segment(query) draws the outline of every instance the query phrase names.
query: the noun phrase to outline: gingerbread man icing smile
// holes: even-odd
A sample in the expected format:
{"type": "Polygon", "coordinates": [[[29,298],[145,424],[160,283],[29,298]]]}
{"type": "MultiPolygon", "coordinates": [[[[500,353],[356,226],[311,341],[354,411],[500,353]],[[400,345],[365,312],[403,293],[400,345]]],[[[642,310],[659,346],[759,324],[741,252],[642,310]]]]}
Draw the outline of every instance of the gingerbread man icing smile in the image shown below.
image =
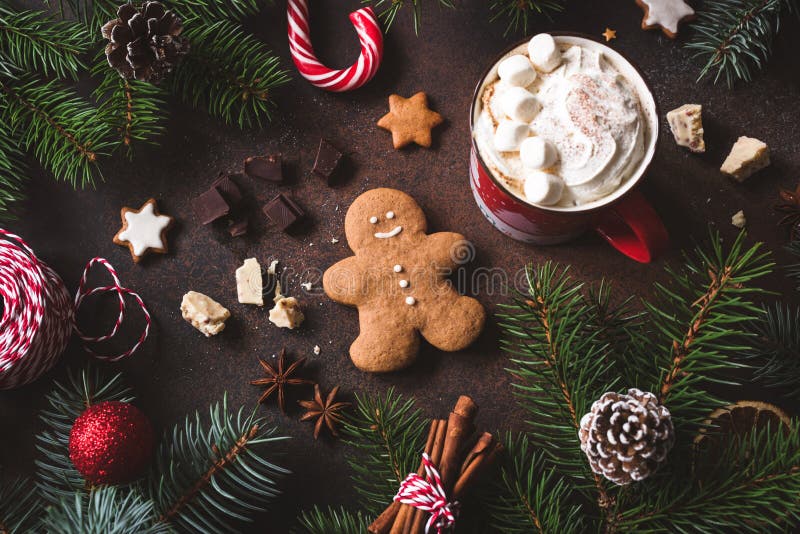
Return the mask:
{"type": "Polygon", "coordinates": [[[349,246],[355,254],[333,265],[324,273],[323,284],[326,294],[335,301],[359,308],[360,334],[350,347],[350,356],[358,368],[370,372],[387,372],[404,368],[416,360],[421,336],[434,346],[444,351],[456,351],[465,348],[477,338],[485,322],[485,311],[476,299],[459,295],[447,280],[445,275],[457,266],[451,252],[465,238],[458,233],[444,232],[427,235],[425,215],[415,201],[405,193],[393,189],[382,188],[369,191],[358,197],[348,210],[345,221],[345,231],[349,246]]]}

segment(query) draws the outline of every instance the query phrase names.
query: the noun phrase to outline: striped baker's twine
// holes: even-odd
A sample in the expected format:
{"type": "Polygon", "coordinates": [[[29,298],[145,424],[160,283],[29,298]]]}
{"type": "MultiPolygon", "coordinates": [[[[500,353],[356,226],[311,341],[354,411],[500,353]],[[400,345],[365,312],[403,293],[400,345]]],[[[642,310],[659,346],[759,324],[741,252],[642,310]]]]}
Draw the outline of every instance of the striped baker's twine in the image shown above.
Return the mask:
{"type": "Polygon", "coordinates": [[[64,351],[74,329],[84,343],[85,350],[101,360],[116,361],[134,353],[148,336],[151,323],[151,317],[140,296],[121,285],[115,269],[103,258],[94,258],[86,265],[74,302],[70,297],[62,279],[47,265],[39,259],[25,241],[4,229],[0,229],[0,298],[2,302],[2,314],[0,318],[0,389],[9,389],[29,383],[51,368],[64,351]],[[107,292],[117,293],[119,301],[119,313],[114,326],[108,334],[100,336],[87,336],[78,329],[75,321],[76,311],[86,297],[107,292]],[[134,346],[120,355],[101,355],[90,348],[89,344],[105,341],[115,336],[124,320],[126,310],[125,295],[129,295],[137,302],[145,318],[144,330],[134,346]],[[95,263],[104,266],[112,277],[113,284],[87,290],[87,275],[95,263]]]}

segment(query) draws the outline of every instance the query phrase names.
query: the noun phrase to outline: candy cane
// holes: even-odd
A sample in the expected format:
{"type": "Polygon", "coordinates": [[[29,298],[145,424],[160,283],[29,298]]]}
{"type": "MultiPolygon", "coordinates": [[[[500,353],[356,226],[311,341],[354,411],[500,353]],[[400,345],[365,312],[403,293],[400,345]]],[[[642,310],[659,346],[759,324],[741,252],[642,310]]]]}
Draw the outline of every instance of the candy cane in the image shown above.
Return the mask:
{"type": "Polygon", "coordinates": [[[292,58],[301,75],[313,85],[322,89],[335,92],[343,92],[359,88],[373,78],[379,68],[383,54],[383,36],[377,16],[371,7],[363,8],[351,13],[349,17],[358,35],[361,46],[361,50],[358,60],[349,68],[337,70],[328,68],[317,59],[310,38],[308,0],[288,0],[288,36],[292,58]]]}

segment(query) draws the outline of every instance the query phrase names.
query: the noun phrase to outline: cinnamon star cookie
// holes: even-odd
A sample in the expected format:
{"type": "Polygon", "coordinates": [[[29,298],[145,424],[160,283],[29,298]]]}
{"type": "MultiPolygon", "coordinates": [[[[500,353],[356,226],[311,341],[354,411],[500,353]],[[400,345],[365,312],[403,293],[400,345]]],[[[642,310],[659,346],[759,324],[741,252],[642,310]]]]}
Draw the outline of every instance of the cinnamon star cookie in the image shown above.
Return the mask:
{"type": "Polygon", "coordinates": [[[685,21],[692,20],[695,16],[695,10],[683,0],[636,0],[636,2],[644,11],[644,17],[642,21],[642,28],[647,30],[660,28],[665,35],[672,39],[676,39],[680,23],[685,21]]]}
{"type": "Polygon", "coordinates": [[[430,110],[427,104],[427,95],[423,92],[419,92],[408,99],[395,94],[389,97],[390,111],[378,121],[377,126],[392,132],[393,145],[395,149],[399,149],[413,142],[422,147],[430,148],[432,142],[431,135],[431,129],[442,123],[444,119],[440,114],[430,110]]]}
{"type": "Polygon", "coordinates": [[[138,263],[147,252],[166,253],[168,249],[166,238],[166,232],[172,225],[174,221],[172,217],[159,213],[155,199],[151,198],[138,210],[125,206],[121,210],[122,227],[112,239],[115,244],[128,247],[134,262],[138,263]]]}

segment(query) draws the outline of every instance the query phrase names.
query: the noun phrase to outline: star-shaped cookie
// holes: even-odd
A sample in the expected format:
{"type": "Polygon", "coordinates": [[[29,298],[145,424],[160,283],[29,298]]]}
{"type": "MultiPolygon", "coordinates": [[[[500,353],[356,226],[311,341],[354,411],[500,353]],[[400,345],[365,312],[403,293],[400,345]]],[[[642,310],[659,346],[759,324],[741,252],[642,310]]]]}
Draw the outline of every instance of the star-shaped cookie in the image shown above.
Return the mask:
{"type": "Polygon", "coordinates": [[[660,28],[665,35],[672,39],[676,39],[680,23],[686,21],[693,19],[695,16],[695,10],[683,0],[636,0],[636,2],[644,11],[644,17],[642,21],[642,28],[647,30],[660,28]]]}
{"type": "Polygon", "coordinates": [[[431,129],[442,123],[444,119],[440,114],[430,110],[427,105],[427,95],[423,92],[419,92],[407,99],[393,93],[389,98],[390,111],[379,120],[377,124],[381,128],[391,131],[394,149],[399,149],[413,142],[422,147],[430,148],[432,142],[431,135],[431,129]]]}
{"type": "Polygon", "coordinates": [[[119,245],[128,247],[134,262],[138,263],[147,252],[166,253],[168,249],[166,238],[166,232],[172,226],[174,218],[159,213],[155,199],[150,198],[139,210],[127,207],[121,208],[122,227],[113,238],[113,242],[119,245]]]}

